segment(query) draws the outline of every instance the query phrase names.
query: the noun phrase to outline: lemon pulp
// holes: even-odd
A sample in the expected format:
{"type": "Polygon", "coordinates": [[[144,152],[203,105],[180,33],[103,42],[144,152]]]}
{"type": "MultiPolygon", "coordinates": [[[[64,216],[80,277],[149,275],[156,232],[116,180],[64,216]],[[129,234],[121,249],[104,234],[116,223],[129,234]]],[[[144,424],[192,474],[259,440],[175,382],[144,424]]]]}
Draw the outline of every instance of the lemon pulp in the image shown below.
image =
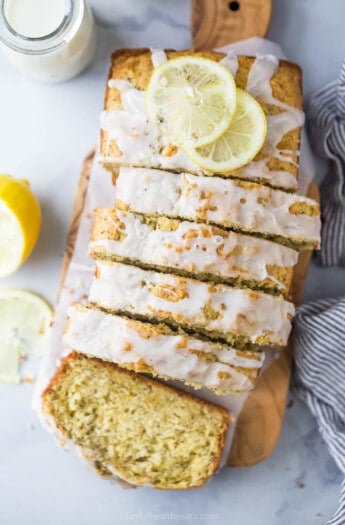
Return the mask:
{"type": "Polygon", "coordinates": [[[41,224],[41,213],[39,204],[35,196],[31,190],[28,182],[24,180],[17,180],[8,175],[0,175],[0,278],[9,275],[16,271],[29,255],[34,247],[36,243],[39,233],[41,224]]]}
{"type": "Polygon", "coordinates": [[[19,370],[20,355],[33,354],[35,355],[43,353],[47,339],[47,333],[52,317],[52,311],[48,303],[39,296],[31,292],[19,289],[15,290],[0,290],[0,381],[11,383],[17,383],[20,381],[19,370]]]}
{"type": "Polygon", "coordinates": [[[152,75],[147,89],[146,102],[149,115],[152,120],[162,127],[173,143],[190,147],[199,147],[207,144],[217,139],[229,126],[236,107],[236,87],[234,79],[229,70],[215,61],[200,57],[179,57],[165,62],[155,69],[152,75]]]}
{"type": "Polygon", "coordinates": [[[261,106],[252,96],[242,89],[237,88],[237,103],[235,113],[229,126],[223,134],[213,142],[205,146],[196,148],[191,148],[184,144],[183,148],[187,155],[196,163],[205,169],[211,172],[222,173],[237,169],[253,160],[264,144],[267,132],[267,123],[265,115],[261,106]]]}

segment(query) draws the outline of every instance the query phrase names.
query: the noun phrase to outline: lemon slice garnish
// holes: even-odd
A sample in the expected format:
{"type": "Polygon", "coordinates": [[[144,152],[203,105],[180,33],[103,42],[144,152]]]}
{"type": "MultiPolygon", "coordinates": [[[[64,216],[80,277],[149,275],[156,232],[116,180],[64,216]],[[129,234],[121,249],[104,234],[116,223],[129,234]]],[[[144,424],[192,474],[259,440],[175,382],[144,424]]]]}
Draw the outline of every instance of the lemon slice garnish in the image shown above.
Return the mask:
{"type": "Polygon", "coordinates": [[[169,135],[173,143],[190,147],[199,147],[210,143],[217,139],[229,126],[236,107],[236,87],[234,79],[229,70],[222,65],[212,60],[200,57],[185,56],[166,61],[154,70],[147,89],[146,100],[148,113],[152,120],[163,127],[165,133],[169,135]]]}
{"type": "Polygon", "coordinates": [[[8,175],[0,175],[0,278],[9,275],[19,268],[31,252],[36,243],[40,229],[41,223],[41,215],[39,203],[30,189],[29,183],[24,180],[17,180],[8,175]]]}
{"type": "Polygon", "coordinates": [[[52,310],[48,303],[39,296],[29,291],[18,289],[0,290],[0,381],[11,383],[16,383],[20,382],[19,367],[20,356],[29,354],[38,355],[43,353],[47,340],[48,329],[52,319],[52,310]]]}
{"type": "Polygon", "coordinates": [[[267,132],[267,122],[266,117],[260,104],[250,95],[246,91],[237,88],[237,103],[235,113],[229,126],[225,132],[215,141],[203,147],[197,148],[193,148],[183,145],[183,149],[192,160],[203,168],[211,172],[218,173],[224,173],[241,167],[253,160],[262,147],[264,143],[267,132]]]}

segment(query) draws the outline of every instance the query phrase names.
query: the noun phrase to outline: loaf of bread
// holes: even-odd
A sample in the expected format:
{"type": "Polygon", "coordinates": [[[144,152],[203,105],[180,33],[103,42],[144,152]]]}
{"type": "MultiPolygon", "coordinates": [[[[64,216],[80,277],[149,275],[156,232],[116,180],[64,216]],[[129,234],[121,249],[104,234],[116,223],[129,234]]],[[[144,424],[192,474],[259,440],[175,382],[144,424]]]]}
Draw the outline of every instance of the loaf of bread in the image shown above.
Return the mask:
{"type": "Polygon", "coordinates": [[[213,339],[220,340],[240,348],[246,345],[259,345],[282,346],[286,345],[291,328],[291,321],[294,314],[294,305],[279,297],[260,292],[199,281],[170,274],[164,274],[123,264],[97,261],[96,274],[90,289],[89,300],[94,305],[115,313],[120,313],[155,322],[164,322],[168,325],[203,334],[213,339]]]}
{"type": "MultiPolygon", "coordinates": [[[[96,263],[96,270],[86,305],[75,303],[70,307],[63,339],[68,354],[59,367],[42,396],[42,408],[48,423],[61,440],[76,447],[105,476],[122,478],[132,484],[165,489],[184,489],[203,485],[218,468],[231,418],[227,410],[199,398],[204,395],[230,406],[222,395],[245,393],[254,387],[263,363],[265,346],[285,347],[290,333],[295,306],[288,301],[293,269],[300,250],[318,248],[320,240],[320,212],[318,203],[297,194],[301,130],[304,120],[302,109],[301,72],[297,66],[269,55],[253,57],[209,51],[167,51],[143,49],[124,50],[113,53],[101,119],[99,162],[111,173],[114,186],[114,209],[96,209],[89,250],[96,263]],[[220,62],[233,73],[237,87],[247,90],[261,105],[266,116],[267,132],[262,149],[252,161],[238,169],[214,174],[188,158],[186,144],[173,144],[164,127],[148,118],[146,92],[153,70],[163,62],[183,55],[204,57],[220,62]],[[167,385],[167,380],[173,380],[172,384],[197,389],[194,396],[167,385]]],[[[206,146],[213,159],[217,160],[217,149],[213,143],[206,146]]]]}
{"type": "Polygon", "coordinates": [[[247,235],[243,235],[207,224],[171,219],[163,216],[153,217],[122,211],[118,209],[95,209],[92,233],[89,246],[91,256],[98,259],[137,265],[143,268],[173,273],[206,281],[229,284],[267,291],[274,293],[288,295],[291,283],[293,267],[298,260],[298,253],[290,248],[262,239],[247,235]]]}
{"type": "Polygon", "coordinates": [[[182,331],[174,331],[166,325],[145,323],[121,316],[109,314],[82,304],[75,303],[70,307],[63,339],[66,348],[116,363],[120,366],[138,372],[147,373],[161,378],[178,380],[197,388],[206,387],[221,395],[232,393],[241,393],[251,390],[254,386],[264,359],[264,352],[243,351],[221,344],[190,336],[182,331]]]}
{"type": "MultiPolygon", "coordinates": [[[[296,189],[297,183],[300,142],[300,131],[304,121],[304,115],[302,111],[301,72],[299,67],[286,61],[280,61],[271,55],[261,56],[256,58],[245,56],[235,57],[213,51],[200,51],[187,50],[160,52],[159,62],[184,55],[193,56],[203,56],[222,63],[231,69],[238,87],[245,89],[261,103],[268,120],[268,134],[263,148],[254,161],[239,169],[223,174],[224,178],[229,176],[251,180],[259,180],[277,187],[296,189]]],[[[158,133],[148,118],[145,103],[145,93],[153,70],[158,61],[155,52],[148,49],[123,49],[113,53],[106,90],[104,109],[101,119],[100,160],[106,168],[116,173],[117,166],[121,165],[158,168],[176,171],[187,171],[191,173],[213,175],[201,168],[188,158],[185,153],[174,144],[170,144],[168,138],[158,133]]]]}
{"type": "Polygon", "coordinates": [[[220,407],[167,386],[141,375],[120,368],[113,363],[109,363],[77,353],[72,353],[63,361],[42,396],[42,409],[53,430],[57,429],[62,439],[78,448],[85,458],[92,462],[100,473],[107,476],[118,476],[132,484],[150,486],[162,489],[183,489],[203,485],[218,467],[230,419],[227,411],[220,407]]]}

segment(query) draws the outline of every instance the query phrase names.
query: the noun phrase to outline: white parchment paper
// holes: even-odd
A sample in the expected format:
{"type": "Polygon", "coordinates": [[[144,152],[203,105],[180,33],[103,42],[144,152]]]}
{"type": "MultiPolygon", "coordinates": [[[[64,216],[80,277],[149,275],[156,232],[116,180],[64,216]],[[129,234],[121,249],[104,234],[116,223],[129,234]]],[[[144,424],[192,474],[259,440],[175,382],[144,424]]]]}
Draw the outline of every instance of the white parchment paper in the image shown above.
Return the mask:
{"type": "MultiPolygon", "coordinates": [[[[71,302],[76,301],[86,302],[95,267],[93,260],[88,255],[88,242],[91,230],[94,207],[113,207],[115,200],[115,193],[116,189],[112,182],[110,174],[103,169],[94,161],[92,168],[84,209],[82,213],[74,251],[55,311],[55,317],[51,332],[51,337],[49,350],[44,360],[38,380],[34,398],[34,408],[38,413],[43,424],[49,429],[45,422],[41,409],[40,397],[43,390],[48,384],[56,369],[59,364],[61,357],[67,353],[62,346],[62,333],[66,320],[67,310],[71,302]]],[[[240,412],[248,394],[219,396],[205,388],[196,391],[180,382],[168,382],[181,389],[191,392],[195,395],[223,406],[229,411],[234,422],[230,427],[222,455],[220,466],[225,466],[232,443],[236,419],[240,412]]],[[[253,38],[218,49],[224,52],[233,50],[238,54],[255,55],[272,54],[280,58],[286,58],[278,44],[259,38],[253,38]]],[[[306,190],[314,175],[314,169],[313,160],[306,135],[303,132],[300,165],[300,193],[305,194],[306,190]]],[[[273,351],[267,351],[264,368],[270,365],[275,354],[273,351]]]]}

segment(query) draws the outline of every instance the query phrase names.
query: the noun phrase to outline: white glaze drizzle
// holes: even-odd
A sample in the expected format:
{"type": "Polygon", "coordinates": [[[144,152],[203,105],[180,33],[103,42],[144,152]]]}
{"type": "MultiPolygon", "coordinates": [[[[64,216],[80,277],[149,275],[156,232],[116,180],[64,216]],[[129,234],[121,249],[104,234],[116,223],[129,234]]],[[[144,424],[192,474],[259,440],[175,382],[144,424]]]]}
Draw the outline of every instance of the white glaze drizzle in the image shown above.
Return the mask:
{"type": "Polygon", "coordinates": [[[156,68],[167,60],[167,56],[164,50],[154,48],[150,48],[151,54],[152,63],[154,68],[156,68]]]}
{"type": "Polygon", "coordinates": [[[121,167],[117,182],[117,191],[116,195],[119,202],[129,205],[129,210],[152,215],[156,214],[191,220],[204,220],[223,226],[232,227],[253,232],[281,236],[287,239],[302,241],[309,241],[318,245],[320,240],[320,215],[310,216],[306,214],[293,214],[289,212],[290,206],[297,203],[304,203],[314,206],[318,204],[305,197],[278,190],[274,190],[266,186],[257,185],[252,189],[240,187],[235,181],[214,177],[207,177],[197,176],[185,173],[178,174],[152,169],[121,167]]]}
{"type": "Polygon", "coordinates": [[[195,171],[195,166],[193,162],[192,163],[180,148],[175,155],[169,157],[161,154],[169,145],[167,138],[159,134],[159,130],[149,121],[146,110],[145,103],[145,92],[135,89],[129,81],[120,79],[112,79],[108,81],[109,88],[116,88],[121,94],[123,109],[108,111],[103,111],[101,115],[101,127],[107,134],[108,144],[111,140],[115,140],[123,155],[117,159],[104,157],[100,157],[100,161],[111,162],[117,161],[121,163],[140,166],[151,165],[157,167],[174,170],[184,166],[187,171],[195,171]]]}
{"type": "Polygon", "coordinates": [[[205,330],[209,332],[234,333],[247,337],[250,342],[255,343],[261,336],[267,336],[267,345],[286,345],[291,328],[290,320],[295,312],[293,304],[265,293],[248,291],[219,284],[215,285],[173,275],[149,271],[119,263],[108,263],[97,261],[97,270],[89,294],[89,301],[93,304],[120,312],[125,312],[154,318],[160,321],[173,320],[182,326],[205,330]],[[217,312],[218,316],[208,315],[210,311],[217,312]]]}
{"type": "Polygon", "coordinates": [[[139,215],[118,210],[96,210],[95,222],[102,219],[102,230],[108,230],[108,238],[104,239],[104,234],[99,238],[94,237],[90,245],[90,253],[97,253],[98,249],[105,250],[107,254],[114,254],[132,260],[136,260],[148,264],[185,270],[193,273],[198,272],[225,278],[233,277],[260,282],[268,279],[281,290],[285,290],[285,285],[270,274],[269,267],[273,265],[283,268],[290,268],[297,263],[298,253],[292,249],[261,239],[223,230],[215,232],[213,227],[208,225],[186,221],[179,222],[178,228],[170,231],[160,229],[144,222],[143,217],[139,215]],[[115,213],[117,221],[113,219],[115,213]]]}
{"type": "Polygon", "coordinates": [[[227,53],[225,57],[220,60],[221,65],[222,64],[229,69],[233,76],[235,77],[239,66],[238,57],[238,55],[232,50],[227,53]]]}
{"type": "Polygon", "coordinates": [[[242,168],[245,178],[251,178],[260,171],[268,177],[274,173],[275,185],[282,186],[284,179],[289,179],[292,188],[296,184],[296,180],[294,176],[285,171],[270,171],[266,164],[268,159],[273,157],[286,162],[296,165],[295,161],[290,156],[299,156],[299,151],[283,150],[277,147],[283,137],[289,132],[304,125],[305,118],[304,112],[280,101],[273,97],[270,81],[276,72],[279,66],[279,61],[274,55],[258,55],[255,60],[249,71],[246,89],[250,94],[260,102],[276,106],[284,110],[284,112],[274,115],[267,116],[267,134],[263,149],[266,159],[258,161],[253,161],[242,168]]]}
{"type": "MultiPolygon", "coordinates": [[[[98,159],[102,162],[126,164],[130,165],[186,171],[211,175],[193,162],[178,148],[176,154],[169,157],[164,154],[169,142],[147,118],[145,103],[145,93],[134,88],[130,82],[117,79],[110,79],[107,86],[119,89],[122,98],[123,110],[103,111],[101,117],[101,129],[107,132],[107,144],[114,140],[122,152],[122,157],[114,157],[103,155],[98,159]]],[[[253,161],[240,169],[236,174],[246,179],[264,179],[273,185],[284,188],[295,188],[297,184],[296,177],[288,172],[281,170],[270,170],[267,166],[267,161],[273,157],[297,165],[290,155],[299,156],[299,151],[284,151],[277,147],[284,135],[293,129],[303,126],[304,120],[304,113],[299,110],[281,102],[273,97],[270,81],[279,66],[279,60],[272,55],[257,56],[249,72],[246,90],[260,101],[280,107],[286,111],[277,115],[268,116],[268,132],[264,147],[265,158],[259,161],[253,161]]],[[[232,51],[220,61],[235,75],[238,67],[238,60],[236,54],[232,51]]],[[[152,58],[155,64],[161,63],[165,55],[164,51],[152,50],[152,58]]]]}
{"type": "Polygon", "coordinates": [[[204,341],[183,335],[167,334],[160,332],[158,328],[150,325],[150,336],[145,324],[118,316],[108,314],[98,310],[87,308],[77,304],[70,307],[68,314],[69,318],[66,331],[63,338],[64,346],[70,349],[76,349],[80,352],[116,363],[123,366],[134,365],[139,362],[144,362],[153,368],[153,373],[177,380],[197,383],[201,386],[216,387],[228,392],[232,390],[246,391],[253,387],[253,381],[235,368],[240,367],[251,369],[261,369],[265,353],[257,353],[257,359],[246,357],[242,354],[238,355],[238,351],[228,346],[204,341]],[[208,353],[216,357],[215,361],[201,359],[195,352],[208,353]],[[226,373],[224,378],[218,373],[226,373]]]}

